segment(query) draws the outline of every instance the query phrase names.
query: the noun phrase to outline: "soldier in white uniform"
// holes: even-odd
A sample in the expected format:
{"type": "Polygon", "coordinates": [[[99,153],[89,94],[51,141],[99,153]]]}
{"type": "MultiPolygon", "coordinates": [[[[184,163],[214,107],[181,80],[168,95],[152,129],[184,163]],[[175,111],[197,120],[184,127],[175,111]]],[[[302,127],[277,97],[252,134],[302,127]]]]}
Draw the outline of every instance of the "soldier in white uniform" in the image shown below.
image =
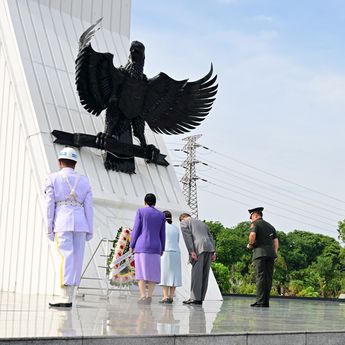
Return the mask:
{"type": "Polygon", "coordinates": [[[48,230],[48,236],[49,240],[54,241],[60,258],[60,264],[59,281],[61,290],[60,297],[55,301],[48,304],[52,307],[72,307],[72,302],[75,286],[79,285],[80,281],[85,245],[85,241],[89,241],[93,236],[93,209],[91,189],[87,177],[77,174],[74,170],[77,160],[77,155],[74,149],[67,147],[60,152],[58,156],[60,171],[55,173],[50,174],[47,178],[45,190],[46,195],[46,199],[48,230]]]}

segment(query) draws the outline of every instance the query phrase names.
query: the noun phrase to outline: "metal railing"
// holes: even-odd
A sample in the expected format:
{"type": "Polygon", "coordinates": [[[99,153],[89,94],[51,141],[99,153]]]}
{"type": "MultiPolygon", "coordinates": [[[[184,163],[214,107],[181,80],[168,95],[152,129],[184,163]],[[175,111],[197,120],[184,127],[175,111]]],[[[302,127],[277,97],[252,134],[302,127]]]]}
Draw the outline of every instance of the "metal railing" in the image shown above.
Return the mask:
{"type": "Polygon", "coordinates": [[[118,274],[129,266],[133,256],[133,253],[129,252],[129,251],[117,259],[112,261],[111,266],[109,265],[108,260],[110,256],[110,249],[113,248],[109,246],[109,243],[114,243],[114,240],[110,240],[106,238],[102,238],[99,242],[92,254],[83,271],[81,277],[81,281],[80,285],[77,290],[77,296],[84,297],[88,295],[100,296],[102,298],[108,299],[110,295],[113,291],[130,291],[128,285],[124,286],[120,285],[116,286],[111,285],[111,278],[109,278],[109,271],[113,275],[118,274]],[[85,275],[92,262],[94,261],[97,254],[101,257],[105,257],[104,265],[97,265],[98,268],[104,270],[104,278],[96,277],[90,277],[85,275]],[[103,282],[103,287],[99,283],[100,287],[82,286],[82,282],[89,281],[96,281],[103,282]],[[99,253],[100,250],[103,243],[105,243],[105,254],[99,253]],[[100,294],[89,292],[88,291],[100,291],[103,293],[100,294]],[[119,264],[121,264],[118,268],[114,269],[112,267],[119,264]]]}

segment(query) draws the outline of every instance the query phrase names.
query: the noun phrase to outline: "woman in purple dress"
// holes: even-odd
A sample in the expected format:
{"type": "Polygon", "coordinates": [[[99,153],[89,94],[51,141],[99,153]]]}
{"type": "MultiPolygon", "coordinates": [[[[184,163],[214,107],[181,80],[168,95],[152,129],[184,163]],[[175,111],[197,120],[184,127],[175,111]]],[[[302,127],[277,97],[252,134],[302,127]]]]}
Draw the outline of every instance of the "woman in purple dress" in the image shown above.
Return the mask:
{"type": "Polygon", "coordinates": [[[160,258],[165,248],[165,218],[164,214],[155,208],[156,200],[155,195],[150,193],[145,196],[145,207],[137,209],[137,212],[131,237],[130,246],[135,256],[135,276],[139,286],[140,296],[138,303],[143,304],[150,304],[152,299],[152,295],[156,284],[160,282],[161,271],[160,268],[160,258]]]}

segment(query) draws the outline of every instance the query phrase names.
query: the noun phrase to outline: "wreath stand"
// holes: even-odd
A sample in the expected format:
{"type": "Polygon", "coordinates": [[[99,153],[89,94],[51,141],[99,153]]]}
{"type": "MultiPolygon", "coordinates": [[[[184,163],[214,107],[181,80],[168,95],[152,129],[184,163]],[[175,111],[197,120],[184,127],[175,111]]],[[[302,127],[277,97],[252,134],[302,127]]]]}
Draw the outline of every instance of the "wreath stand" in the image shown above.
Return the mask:
{"type": "Polygon", "coordinates": [[[106,238],[102,238],[93,252],[91,257],[87,263],[83,272],[82,272],[80,284],[77,290],[77,296],[83,298],[87,295],[98,296],[103,299],[108,299],[113,291],[119,291],[123,293],[130,294],[130,286],[127,284],[120,284],[116,286],[112,285],[109,276],[109,270],[114,274],[118,274],[129,266],[134,253],[128,251],[120,257],[112,262],[113,265],[118,265],[118,267],[115,271],[109,264],[110,250],[110,242],[112,245],[115,241],[106,238]],[[104,275],[101,277],[87,276],[86,273],[93,260],[99,269],[104,270],[104,275]],[[98,265],[96,259],[97,255],[102,258],[100,261],[104,261],[104,265],[98,265]],[[93,282],[98,282],[99,287],[87,286],[89,282],[93,282]]]}

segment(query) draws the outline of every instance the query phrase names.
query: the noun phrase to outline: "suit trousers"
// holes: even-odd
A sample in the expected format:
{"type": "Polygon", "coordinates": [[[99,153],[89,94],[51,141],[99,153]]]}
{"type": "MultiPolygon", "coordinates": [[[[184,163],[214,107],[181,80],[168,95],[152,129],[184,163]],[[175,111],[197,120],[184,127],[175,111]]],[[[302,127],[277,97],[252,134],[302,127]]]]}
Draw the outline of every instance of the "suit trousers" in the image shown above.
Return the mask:
{"type": "Polygon", "coordinates": [[[214,253],[208,252],[204,252],[198,255],[198,260],[193,261],[192,265],[191,280],[191,299],[197,300],[199,301],[203,301],[205,297],[208,285],[209,272],[210,270],[212,255],[214,253]]]}
{"type": "Polygon", "coordinates": [[[256,302],[260,304],[269,304],[270,291],[271,291],[273,275],[274,262],[274,258],[270,257],[260,257],[254,260],[254,264],[256,276],[256,302]]]}
{"type": "Polygon", "coordinates": [[[80,282],[81,273],[82,269],[85,246],[86,238],[86,232],[75,232],[69,231],[67,232],[56,232],[55,237],[56,245],[59,256],[59,264],[60,278],[59,282],[61,287],[65,285],[72,286],[78,286],[80,282]]]}

